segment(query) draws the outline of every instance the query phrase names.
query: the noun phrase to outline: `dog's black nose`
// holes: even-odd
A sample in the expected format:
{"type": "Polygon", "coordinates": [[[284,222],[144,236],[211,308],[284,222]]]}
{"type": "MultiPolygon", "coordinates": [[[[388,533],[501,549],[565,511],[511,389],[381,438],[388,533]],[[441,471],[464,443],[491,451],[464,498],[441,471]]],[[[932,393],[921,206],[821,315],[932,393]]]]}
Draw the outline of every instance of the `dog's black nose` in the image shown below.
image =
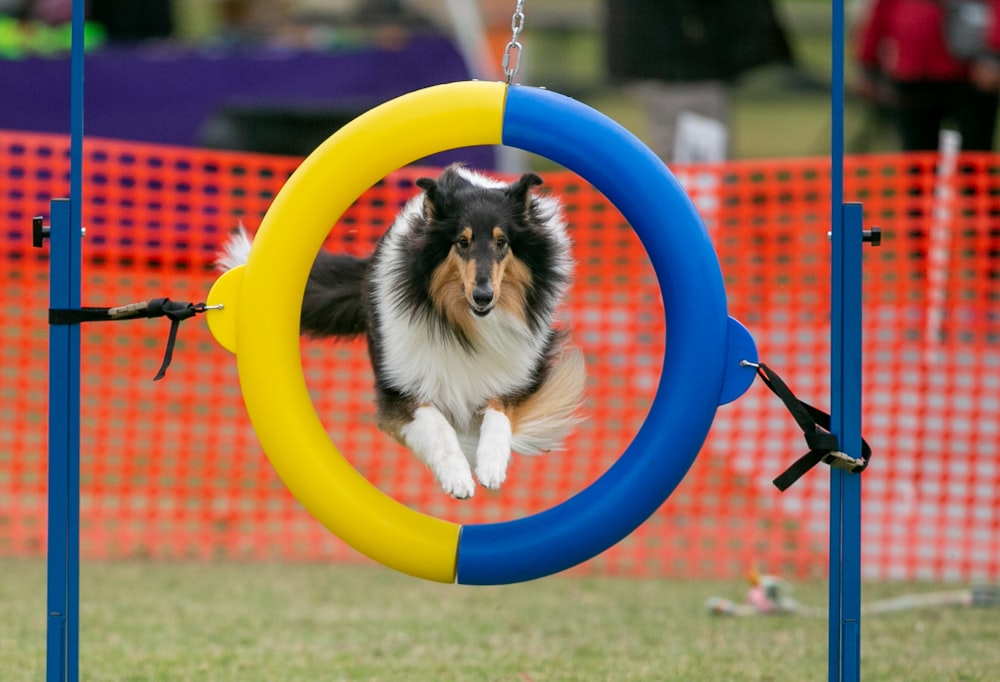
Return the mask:
{"type": "Polygon", "coordinates": [[[488,286],[476,286],[473,290],[472,297],[474,302],[477,306],[484,307],[488,306],[493,302],[494,294],[492,287],[487,285],[488,286]]]}

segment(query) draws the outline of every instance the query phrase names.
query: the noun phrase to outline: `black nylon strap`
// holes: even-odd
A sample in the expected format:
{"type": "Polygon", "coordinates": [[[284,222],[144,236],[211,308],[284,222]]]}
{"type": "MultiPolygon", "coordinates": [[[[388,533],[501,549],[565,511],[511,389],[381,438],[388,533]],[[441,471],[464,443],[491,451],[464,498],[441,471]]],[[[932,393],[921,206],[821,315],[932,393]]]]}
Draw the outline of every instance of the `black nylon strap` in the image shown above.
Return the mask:
{"type": "Polygon", "coordinates": [[[781,491],[785,490],[817,464],[823,462],[859,473],[867,467],[871,456],[871,447],[862,437],[862,456],[860,462],[835,454],[840,452],[838,439],[836,435],[829,432],[831,419],[829,414],[798,399],[781,378],[767,365],[760,363],[757,368],[758,374],[768,388],[780,398],[794,418],[803,432],[809,451],[797,460],[772,482],[781,491]]]}
{"type": "Polygon", "coordinates": [[[172,319],[164,355],[160,368],[154,378],[154,382],[163,378],[172,360],[173,351],[180,322],[180,319],[172,319]]]}
{"type": "Polygon", "coordinates": [[[811,469],[822,461],[824,455],[821,451],[811,450],[798,459],[783,472],[773,480],[773,483],[778,490],[783,492],[811,469]]]}
{"type": "Polygon", "coordinates": [[[49,309],[49,324],[54,325],[71,325],[86,322],[100,322],[159,317],[164,316],[171,320],[171,324],[163,360],[153,381],[162,379],[171,362],[180,322],[206,310],[205,303],[184,303],[172,301],[168,298],[164,297],[110,308],[86,307],[71,309],[49,309]]]}
{"type": "Polygon", "coordinates": [[[49,325],[71,325],[86,322],[112,321],[116,319],[128,319],[126,318],[115,318],[110,316],[108,312],[110,308],[101,308],[87,307],[76,309],[49,309],[49,325]]]}

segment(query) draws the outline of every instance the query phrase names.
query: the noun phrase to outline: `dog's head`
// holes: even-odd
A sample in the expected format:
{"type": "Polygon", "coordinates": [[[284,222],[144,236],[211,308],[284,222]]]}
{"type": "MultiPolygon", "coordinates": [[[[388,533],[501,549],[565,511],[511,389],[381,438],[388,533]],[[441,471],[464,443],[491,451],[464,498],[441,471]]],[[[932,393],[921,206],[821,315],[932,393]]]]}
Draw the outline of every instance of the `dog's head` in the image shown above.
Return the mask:
{"type": "Polygon", "coordinates": [[[437,179],[421,178],[416,183],[424,192],[423,214],[428,248],[434,253],[434,269],[430,279],[430,292],[436,303],[450,315],[456,315],[460,307],[466,307],[476,316],[485,317],[498,307],[523,315],[526,293],[531,281],[531,272],[519,254],[519,246],[525,243],[524,234],[530,230],[534,216],[531,188],[542,184],[542,179],[533,173],[525,173],[517,181],[505,185],[452,166],[437,179]]]}

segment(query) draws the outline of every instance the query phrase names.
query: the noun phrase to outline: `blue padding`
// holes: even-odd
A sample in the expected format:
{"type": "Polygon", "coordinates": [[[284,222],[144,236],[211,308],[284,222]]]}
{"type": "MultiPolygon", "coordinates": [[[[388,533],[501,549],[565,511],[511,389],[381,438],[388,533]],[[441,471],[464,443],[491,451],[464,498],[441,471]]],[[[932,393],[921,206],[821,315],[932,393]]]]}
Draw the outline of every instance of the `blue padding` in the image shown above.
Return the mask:
{"type": "Polygon", "coordinates": [[[727,309],[722,275],[713,245],[693,204],[667,167],[632,134],[602,114],[570,98],[543,90],[520,86],[508,89],[502,143],[544,156],[581,175],[598,189],[623,213],[648,251],[661,288],[668,329],[661,381],[648,416],[629,447],[600,479],[564,503],[535,515],[504,523],[463,526],[457,555],[457,582],[465,584],[505,584],[538,578],[575,566],[617,543],[651,516],[681,481],[702,446],[721,398],[727,353],[727,309]]]}

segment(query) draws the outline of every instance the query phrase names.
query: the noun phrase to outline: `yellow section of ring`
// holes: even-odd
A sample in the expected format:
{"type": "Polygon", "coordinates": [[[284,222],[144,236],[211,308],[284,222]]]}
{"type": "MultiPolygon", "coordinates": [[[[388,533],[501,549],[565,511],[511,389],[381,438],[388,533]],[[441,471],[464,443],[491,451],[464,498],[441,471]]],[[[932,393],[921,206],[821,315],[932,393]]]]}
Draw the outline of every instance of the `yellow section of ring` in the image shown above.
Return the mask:
{"type": "Polygon", "coordinates": [[[504,83],[460,82],[415,91],[376,107],[349,123],[319,146],[288,179],[262,221],[242,276],[235,322],[235,342],[239,376],[248,413],[262,447],[287,488],[309,512],[337,536],[373,560],[413,576],[441,582],[454,582],[460,526],[410,509],[381,492],[354,469],[330,441],[309,396],[301,363],[299,329],[302,300],[310,268],[331,227],[361,194],[392,171],[431,154],[465,146],[501,144],[506,87],[504,83]]]}

